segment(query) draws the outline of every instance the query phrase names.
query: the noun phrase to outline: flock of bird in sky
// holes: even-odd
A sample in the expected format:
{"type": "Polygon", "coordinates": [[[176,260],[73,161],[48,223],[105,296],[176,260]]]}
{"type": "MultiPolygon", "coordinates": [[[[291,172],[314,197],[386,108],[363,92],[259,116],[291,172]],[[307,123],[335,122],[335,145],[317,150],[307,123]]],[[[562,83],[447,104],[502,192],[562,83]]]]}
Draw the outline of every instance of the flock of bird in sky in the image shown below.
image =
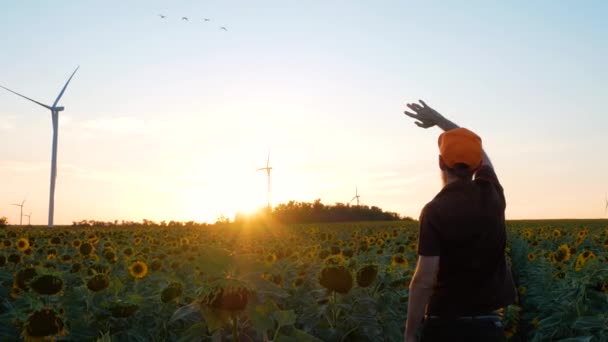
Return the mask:
{"type": "MultiPolygon", "coordinates": [[[[159,13],[159,17],[162,19],[166,19],[167,17],[166,15],[160,14],[159,13]]],[[[224,26],[220,26],[219,29],[221,30],[228,31],[228,29],[224,26]]],[[[189,21],[189,18],[184,16],[185,17],[181,17],[181,20],[184,21],[189,21]]],[[[205,22],[209,22],[212,20],[209,18],[203,18],[203,21],[205,22]]]]}

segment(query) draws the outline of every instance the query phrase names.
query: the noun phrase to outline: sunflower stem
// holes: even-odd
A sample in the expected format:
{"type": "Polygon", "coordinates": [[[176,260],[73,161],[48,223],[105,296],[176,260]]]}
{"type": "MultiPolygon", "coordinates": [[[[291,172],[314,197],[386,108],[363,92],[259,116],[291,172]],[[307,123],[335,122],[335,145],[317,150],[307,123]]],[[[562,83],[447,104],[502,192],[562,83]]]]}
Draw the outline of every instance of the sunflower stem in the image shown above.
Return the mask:
{"type": "Polygon", "coordinates": [[[238,320],[236,315],[233,315],[232,318],[232,334],[233,340],[234,342],[238,342],[239,341],[238,330],[238,320]]]}
{"type": "Polygon", "coordinates": [[[336,327],[337,325],[336,308],[337,302],[336,291],[332,291],[333,298],[332,305],[332,316],[333,326],[336,327]]]}

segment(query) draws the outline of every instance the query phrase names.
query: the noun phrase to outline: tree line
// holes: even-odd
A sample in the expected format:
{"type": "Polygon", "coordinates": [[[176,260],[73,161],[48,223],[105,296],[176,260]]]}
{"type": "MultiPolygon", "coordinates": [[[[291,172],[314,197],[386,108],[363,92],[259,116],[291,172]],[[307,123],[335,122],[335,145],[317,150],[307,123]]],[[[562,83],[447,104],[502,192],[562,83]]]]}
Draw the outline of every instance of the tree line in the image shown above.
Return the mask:
{"type": "Polygon", "coordinates": [[[290,201],[287,203],[280,204],[271,209],[261,210],[253,215],[237,214],[235,218],[235,222],[244,221],[262,217],[265,218],[270,218],[275,221],[286,224],[323,223],[328,223],[356,221],[382,221],[413,220],[409,217],[403,217],[397,213],[383,210],[376,206],[359,205],[353,206],[349,204],[337,203],[333,205],[324,205],[319,198],[313,202],[306,202],[290,201]]]}
{"type": "MultiPolygon", "coordinates": [[[[357,205],[338,203],[331,205],[323,204],[319,198],[313,202],[305,202],[291,201],[280,204],[272,208],[261,209],[252,214],[237,213],[232,222],[239,223],[257,221],[271,221],[286,224],[327,223],[364,221],[381,221],[414,220],[409,217],[403,217],[397,213],[383,210],[377,206],[357,205]]],[[[144,218],[141,222],[120,220],[108,221],[88,220],[72,221],[72,227],[104,227],[108,228],[117,227],[205,227],[211,224],[190,221],[186,222],[174,221],[165,221],[155,222],[144,218]]],[[[230,219],[222,215],[216,219],[215,224],[226,224],[231,223],[230,219]]],[[[6,227],[8,223],[7,217],[0,217],[0,227],[6,227]]]]}

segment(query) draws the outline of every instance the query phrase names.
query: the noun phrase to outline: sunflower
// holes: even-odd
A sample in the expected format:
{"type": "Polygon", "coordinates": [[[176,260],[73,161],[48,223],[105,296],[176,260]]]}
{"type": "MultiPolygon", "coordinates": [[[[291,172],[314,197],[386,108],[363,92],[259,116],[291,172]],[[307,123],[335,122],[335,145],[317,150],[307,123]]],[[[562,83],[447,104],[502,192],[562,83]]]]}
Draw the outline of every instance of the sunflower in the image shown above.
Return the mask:
{"type": "Polygon", "coordinates": [[[350,271],[346,267],[342,266],[325,266],[321,271],[318,278],[320,285],[329,290],[334,291],[338,293],[345,294],[351,290],[353,286],[353,277],[350,271]]]}
{"type": "Polygon", "coordinates": [[[374,282],[377,276],[378,272],[378,266],[374,264],[369,264],[364,266],[359,269],[356,275],[356,281],[358,286],[363,288],[368,287],[374,282]]]}
{"type": "Polygon", "coordinates": [[[53,295],[59,293],[63,288],[64,283],[62,279],[58,275],[52,274],[44,274],[35,278],[30,282],[30,286],[33,290],[39,294],[48,295],[53,295]]]}
{"type": "Polygon", "coordinates": [[[324,260],[324,265],[328,266],[332,266],[345,265],[347,260],[346,259],[345,257],[339,254],[338,255],[334,255],[330,256],[324,260]]]}
{"type": "Polygon", "coordinates": [[[408,268],[409,264],[407,260],[403,254],[396,254],[392,256],[391,261],[391,265],[394,266],[398,266],[403,268],[406,269],[408,268]]]}
{"type": "Polygon", "coordinates": [[[576,259],[575,262],[574,267],[577,272],[581,270],[584,265],[587,261],[587,258],[584,257],[583,254],[579,254],[576,259]]]}
{"type": "Polygon", "coordinates": [[[330,247],[330,252],[332,255],[336,255],[341,253],[341,250],[339,246],[335,246],[335,245],[330,247]]]}
{"type": "Polygon", "coordinates": [[[160,269],[162,266],[162,261],[158,259],[153,259],[151,263],[150,267],[152,271],[156,271],[160,269]]]}
{"type": "Polygon", "coordinates": [[[28,240],[24,238],[20,238],[16,243],[16,246],[19,251],[23,252],[27,250],[30,246],[29,242],[28,240]]]}
{"type": "Polygon", "coordinates": [[[558,250],[555,255],[555,260],[558,262],[566,262],[570,260],[571,256],[570,249],[568,245],[566,244],[562,244],[558,249],[558,250]]]}
{"type": "Polygon", "coordinates": [[[254,296],[255,292],[249,284],[235,279],[226,278],[224,279],[218,279],[209,284],[200,294],[200,304],[208,307],[212,309],[216,309],[235,312],[245,310],[250,298],[254,296]]]}
{"type": "Polygon", "coordinates": [[[531,252],[532,253],[528,253],[527,257],[530,262],[533,262],[536,258],[537,257],[535,253],[531,252]]]}
{"type": "Polygon", "coordinates": [[[540,326],[540,320],[537,315],[531,322],[531,324],[535,330],[536,329],[540,326]]]}
{"type": "Polygon", "coordinates": [[[18,264],[22,262],[22,256],[19,254],[10,254],[8,257],[8,261],[15,264],[18,264]]]}
{"type": "Polygon", "coordinates": [[[72,260],[72,256],[68,254],[66,254],[61,256],[61,261],[65,263],[70,263],[72,260]]]}
{"type": "Polygon", "coordinates": [[[44,308],[35,312],[34,312],[28,317],[21,335],[25,341],[39,341],[54,340],[54,337],[67,335],[63,321],[53,309],[48,308],[44,308]]]}
{"type": "Polygon", "coordinates": [[[87,238],[88,241],[92,244],[97,244],[99,242],[99,238],[98,236],[94,234],[90,234],[87,238]]]}
{"type": "Polygon", "coordinates": [[[87,288],[95,292],[101,291],[109,286],[110,281],[109,277],[105,274],[96,274],[87,281],[87,288]]]}
{"type": "Polygon", "coordinates": [[[82,242],[80,240],[76,239],[72,241],[72,246],[75,248],[79,248],[81,246],[82,242]]]}
{"type": "Polygon", "coordinates": [[[552,233],[552,237],[554,238],[558,238],[562,235],[560,230],[558,229],[554,229],[552,233]]]}
{"type": "Polygon", "coordinates": [[[112,317],[119,318],[124,318],[129,317],[135,314],[135,313],[140,307],[136,304],[119,300],[108,305],[108,309],[111,313],[112,317]]]}
{"type": "Polygon", "coordinates": [[[137,262],[132,263],[130,267],[129,268],[129,272],[133,277],[137,279],[141,279],[145,277],[147,275],[148,271],[148,267],[144,262],[140,261],[135,261],[137,262]]]}
{"type": "Polygon", "coordinates": [[[183,295],[184,288],[182,284],[178,282],[174,282],[170,284],[166,288],[162,290],[161,295],[161,302],[166,303],[178,298],[183,295]]]}
{"type": "Polygon", "coordinates": [[[38,275],[36,268],[30,266],[20,270],[16,274],[13,286],[14,287],[24,291],[30,290],[28,285],[30,281],[38,275]]]}
{"type": "Polygon", "coordinates": [[[524,286],[519,286],[517,290],[518,290],[519,295],[523,297],[524,296],[526,296],[527,292],[527,288],[524,286]]]}
{"type": "Polygon", "coordinates": [[[93,245],[87,242],[80,245],[79,250],[80,254],[86,256],[91,254],[93,250],[93,245]]]}

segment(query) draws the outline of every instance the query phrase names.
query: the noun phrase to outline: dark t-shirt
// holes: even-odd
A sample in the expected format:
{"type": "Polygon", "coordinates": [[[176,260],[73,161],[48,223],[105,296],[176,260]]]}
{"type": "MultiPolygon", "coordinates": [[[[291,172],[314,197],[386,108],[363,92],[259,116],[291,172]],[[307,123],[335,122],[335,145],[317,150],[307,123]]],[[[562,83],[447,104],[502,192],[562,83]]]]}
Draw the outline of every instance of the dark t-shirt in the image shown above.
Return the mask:
{"type": "Polygon", "coordinates": [[[446,185],[423,209],[420,216],[419,254],[425,256],[440,256],[437,284],[430,299],[427,309],[427,314],[445,316],[461,316],[487,313],[513,303],[516,295],[515,288],[511,273],[505,259],[506,234],[504,213],[506,205],[503,189],[499,182],[493,169],[483,165],[477,172],[474,180],[459,180],[446,185]]]}

